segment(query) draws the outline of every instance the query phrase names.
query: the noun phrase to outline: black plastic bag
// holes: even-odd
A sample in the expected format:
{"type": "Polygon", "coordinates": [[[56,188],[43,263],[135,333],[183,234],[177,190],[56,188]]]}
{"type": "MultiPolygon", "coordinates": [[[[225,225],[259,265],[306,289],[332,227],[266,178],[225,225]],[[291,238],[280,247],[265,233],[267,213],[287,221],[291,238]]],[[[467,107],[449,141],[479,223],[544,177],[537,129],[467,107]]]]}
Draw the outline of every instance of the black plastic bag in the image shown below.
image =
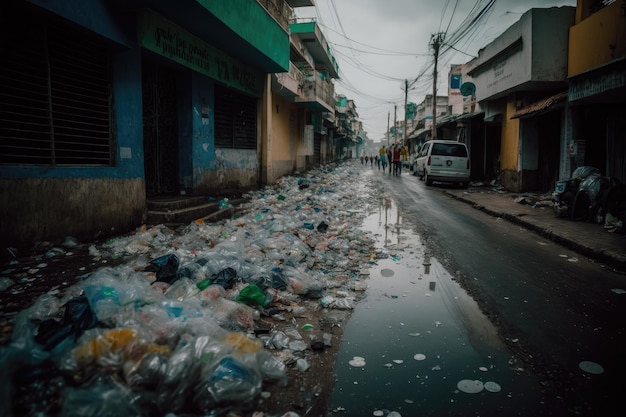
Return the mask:
{"type": "Polygon", "coordinates": [[[59,322],[53,319],[46,320],[41,323],[34,338],[36,342],[42,345],[45,350],[49,351],[53,349],[66,339],[72,336],[76,340],[82,335],[84,331],[98,326],[98,321],[89,304],[87,297],[83,295],[72,298],[65,305],[65,310],[63,320],[59,322]]]}
{"type": "Polygon", "coordinates": [[[156,281],[160,281],[172,284],[177,278],[177,272],[179,265],[179,258],[174,254],[168,254],[154,259],[149,262],[149,265],[144,268],[144,271],[149,272],[155,272],[156,276],[156,281]]]}
{"type": "Polygon", "coordinates": [[[272,275],[272,288],[276,289],[280,291],[287,289],[288,279],[284,273],[282,269],[278,267],[275,267],[271,269],[272,275]]]}
{"type": "Polygon", "coordinates": [[[232,268],[228,267],[215,274],[212,275],[212,284],[216,284],[221,286],[226,289],[232,289],[234,281],[237,276],[237,272],[232,268]]]}
{"type": "Polygon", "coordinates": [[[317,227],[317,230],[322,233],[326,232],[328,228],[328,224],[326,222],[322,221],[317,227]]]}

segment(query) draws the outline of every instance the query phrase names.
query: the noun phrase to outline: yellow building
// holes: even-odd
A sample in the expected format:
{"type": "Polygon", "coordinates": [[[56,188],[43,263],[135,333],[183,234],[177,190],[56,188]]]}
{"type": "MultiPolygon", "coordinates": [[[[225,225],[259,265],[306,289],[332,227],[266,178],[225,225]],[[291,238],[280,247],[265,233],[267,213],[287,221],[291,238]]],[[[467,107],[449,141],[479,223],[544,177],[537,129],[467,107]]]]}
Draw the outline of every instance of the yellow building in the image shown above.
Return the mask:
{"type": "Polygon", "coordinates": [[[570,130],[567,141],[563,146],[565,154],[561,177],[568,177],[572,170],[581,165],[592,165],[600,169],[603,175],[614,177],[626,183],[626,130],[619,124],[626,115],[626,0],[607,1],[593,0],[577,0],[575,25],[570,28],[569,37],[568,69],[569,87],[568,91],[570,130]]]}

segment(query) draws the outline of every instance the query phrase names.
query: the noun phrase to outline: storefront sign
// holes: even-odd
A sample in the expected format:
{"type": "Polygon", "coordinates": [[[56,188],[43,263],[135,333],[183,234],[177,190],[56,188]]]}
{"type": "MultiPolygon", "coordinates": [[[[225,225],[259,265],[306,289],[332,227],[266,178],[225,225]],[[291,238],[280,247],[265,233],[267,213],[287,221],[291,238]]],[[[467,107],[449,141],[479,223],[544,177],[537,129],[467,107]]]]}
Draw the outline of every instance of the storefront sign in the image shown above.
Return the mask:
{"type": "Polygon", "coordinates": [[[588,97],[614,89],[624,87],[626,86],[626,68],[622,68],[599,74],[591,74],[587,77],[583,77],[571,80],[568,92],[568,97],[570,101],[572,101],[588,97]]]}
{"type": "Polygon", "coordinates": [[[239,90],[257,96],[261,96],[263,83],[261,74],[255,72],[229,56],[179,27],[173,23],[150,11],[143,11],[140,15],[138,25],[138,32],[139,42],[142,47],[159,54],[198,72],[239,90]]]}

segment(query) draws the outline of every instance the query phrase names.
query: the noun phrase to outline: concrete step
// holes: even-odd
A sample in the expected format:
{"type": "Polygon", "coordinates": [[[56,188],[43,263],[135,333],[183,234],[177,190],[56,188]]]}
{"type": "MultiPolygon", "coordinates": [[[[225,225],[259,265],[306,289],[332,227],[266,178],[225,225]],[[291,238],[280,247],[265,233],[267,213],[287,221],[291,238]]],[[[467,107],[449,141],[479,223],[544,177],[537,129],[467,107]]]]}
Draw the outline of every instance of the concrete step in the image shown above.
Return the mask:
{"type": "Polygon", "coordinates": [[[207,197],[193,197],[189,198],[173,198],[168,201],[163,200],[153,201],[148,204],[147,219],[146,223],[149,225],[164,224],[172,226],[184,224],[201,219],[207,222],[216,221],[227,218],[232,217],[237,207],[249,200],[244,198],[227,200],[230,206],[227,208],[220,208],[219,201],[215,201],[207,202],[207,197]]]}

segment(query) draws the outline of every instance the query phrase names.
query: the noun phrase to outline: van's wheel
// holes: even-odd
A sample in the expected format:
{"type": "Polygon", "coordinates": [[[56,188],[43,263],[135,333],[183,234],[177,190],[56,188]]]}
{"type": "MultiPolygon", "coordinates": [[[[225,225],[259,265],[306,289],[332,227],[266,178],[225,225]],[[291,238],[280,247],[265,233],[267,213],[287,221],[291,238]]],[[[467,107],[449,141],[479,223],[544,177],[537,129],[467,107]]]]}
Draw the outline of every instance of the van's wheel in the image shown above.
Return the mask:
{"type": "Polygon", "coordinates": [[[424,175],[425,181],[427,186],[429,186],[433,184],[433,181],[429,178],[428,174],[424,173],[424,175]]]}

